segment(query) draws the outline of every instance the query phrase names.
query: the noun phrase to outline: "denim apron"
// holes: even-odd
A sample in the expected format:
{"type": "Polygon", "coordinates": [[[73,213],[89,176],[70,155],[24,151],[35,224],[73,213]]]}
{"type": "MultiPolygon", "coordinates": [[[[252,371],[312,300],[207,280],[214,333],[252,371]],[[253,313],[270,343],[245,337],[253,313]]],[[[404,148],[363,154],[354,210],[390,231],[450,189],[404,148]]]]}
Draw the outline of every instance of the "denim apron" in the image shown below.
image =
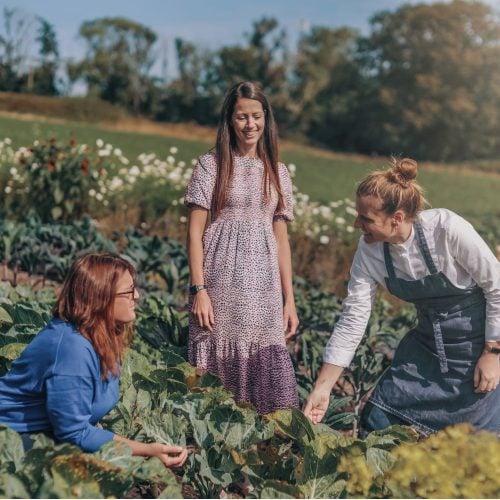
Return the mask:
{"type": "Polygon", "coordinates": [[[405,280],[396,277],[388,243],[384,243],[384,257],[388,276],[385,280],[388,291],[402,300],[416,304],[418,325],[404,336],[396,350],[392,364],[381,377],[369,401],[373,404],[413,425],[425,436],[455,423],[468,422],[481,429],[500,432],[500,386],[491,392],[480,394],[474,392],[473,377],[475,366],[484,348],[485,336],[486,303],[482,289],[477,286],[465,289],[457,288],[443,273],[438,271],[429,250],[420,222],[415,222],[414,227],[417,243],[430,273],[419,280],[405,280]]]}

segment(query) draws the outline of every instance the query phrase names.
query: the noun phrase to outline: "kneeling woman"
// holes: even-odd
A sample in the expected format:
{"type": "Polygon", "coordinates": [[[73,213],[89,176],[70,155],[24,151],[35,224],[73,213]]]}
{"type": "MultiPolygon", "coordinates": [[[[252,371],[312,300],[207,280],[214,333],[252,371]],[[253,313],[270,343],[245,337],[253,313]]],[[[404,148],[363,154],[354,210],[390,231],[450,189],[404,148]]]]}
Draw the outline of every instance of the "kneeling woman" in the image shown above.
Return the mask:
{"type": "Polygon", "coordinates": [[[181,447],[155,443],[141,443],[127,439],[97,427],[96,423],[114,407],[119,398],[119,381],[121,360],[130,340],[138,295],[134,282],[135,270],[129,262],[114,254],[88,254],[74,261],[53,311],[54,318],[28,345],[6,375],[0,378],[0,422],[21,433],[26,447],[30,445],[29,433],[43,432],[53,436],[57,441],[73,443],[88,452],[94,452],[107,442],[114,440],[126,443],[135,455],[157,457],[168,467],[182,466],[187,456],[187,450],[181,447]]]}
{"type": "Polygon", "coordinates": [[[500,265],[488,247],[469,223],[451,211],[444,209],[421,210],[425,201],[420,186],[414,181],[418,166],[413,160],[403,159],[394,163],[393,168],[371,174],[357,187],[357,226],[363,233],[352,266],[347,298],[344,302],[342,315],[324,352],[324,364],[314,388],[305,405],[304,412],[314,423],[321,420],[328,405],[330,392],[345,367],[349,365],[366,328],[377,285],[382,284],[395,296],[416,306],[419,324],[401,340],[391,365],[379,381],[362,415],[362,424],[367,431],[379,429],[398,423],[413,425],[425,435],[455,423],[468,422],[479,428],[496,432],[500,431],[500,362],[500,265]]]}

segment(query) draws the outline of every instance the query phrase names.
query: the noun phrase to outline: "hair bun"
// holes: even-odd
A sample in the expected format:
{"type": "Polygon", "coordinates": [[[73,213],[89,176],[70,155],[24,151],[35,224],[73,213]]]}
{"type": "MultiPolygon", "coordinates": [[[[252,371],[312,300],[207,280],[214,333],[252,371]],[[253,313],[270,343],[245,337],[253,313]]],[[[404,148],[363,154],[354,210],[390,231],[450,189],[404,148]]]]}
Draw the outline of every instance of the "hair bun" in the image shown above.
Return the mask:
{"type": "Polygon", "coordinates": [[[397,182],[403,185],[407,185],[409,183],[417,177],[417,162],[414,160],[409,158],[395,159],[393,158],[392,162],[393,164],[391,171],[392,175],[391,177],[397,182]]]}

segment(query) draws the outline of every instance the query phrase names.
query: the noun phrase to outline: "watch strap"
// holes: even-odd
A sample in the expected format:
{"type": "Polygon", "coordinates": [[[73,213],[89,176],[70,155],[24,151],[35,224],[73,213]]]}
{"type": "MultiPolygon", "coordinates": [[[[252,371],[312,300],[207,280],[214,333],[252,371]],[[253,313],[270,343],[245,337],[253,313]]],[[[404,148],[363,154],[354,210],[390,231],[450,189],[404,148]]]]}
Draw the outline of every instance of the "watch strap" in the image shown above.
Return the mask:
{"type": "Polygon", "coordinates": [[[193,284],[195,285],[190,285],[189,290],[191,294],[195,294],[199,292],[201,290],[207,289],[208,288],[204,285],[199,285],[193,284]]]}

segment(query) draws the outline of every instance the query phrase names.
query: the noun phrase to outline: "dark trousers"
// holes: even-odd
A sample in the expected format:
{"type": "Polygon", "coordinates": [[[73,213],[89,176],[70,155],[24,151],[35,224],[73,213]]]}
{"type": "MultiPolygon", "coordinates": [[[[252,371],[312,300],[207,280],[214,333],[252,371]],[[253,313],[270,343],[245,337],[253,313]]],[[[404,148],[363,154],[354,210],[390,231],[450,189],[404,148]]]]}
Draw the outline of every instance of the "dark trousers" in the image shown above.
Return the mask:
{"type": "Polygon", "coordinates": [[[360,422],[361,432],[361,436],[364,437],[371,432],[377,430],[381,430],[393,425],[409,425],[409,423],[390,413],[385,411],[369,402],[365,406],[362,412],[360,422]]]}

